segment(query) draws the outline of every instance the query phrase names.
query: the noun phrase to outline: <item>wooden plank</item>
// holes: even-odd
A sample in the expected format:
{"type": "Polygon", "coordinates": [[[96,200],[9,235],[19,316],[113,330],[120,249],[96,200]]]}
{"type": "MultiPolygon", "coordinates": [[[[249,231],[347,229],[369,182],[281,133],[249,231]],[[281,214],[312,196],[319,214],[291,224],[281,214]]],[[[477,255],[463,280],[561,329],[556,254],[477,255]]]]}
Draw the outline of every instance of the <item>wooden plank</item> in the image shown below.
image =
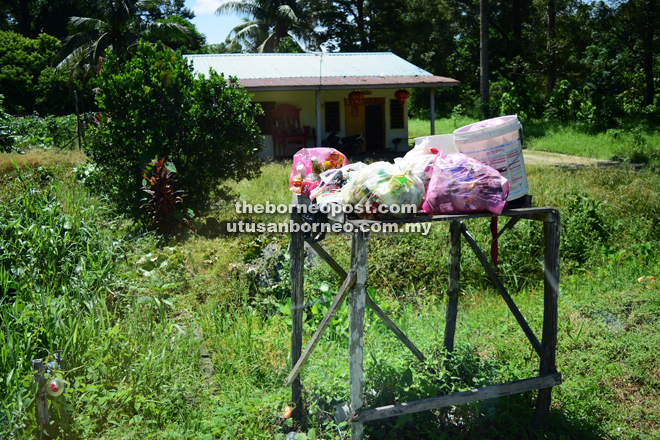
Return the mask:
{"type": "MultiPolygon", "coordinates": [[[[482,213],[462,214],[446,214],[433,216],[418,214],[417,216],[400,219],[386,220],[372,220],[356,219],[346,220],[347,223],[351,223],[356,227],[362,226],[369,227],[373,224],[395,224],[418,223],[441,221],[466,220],[478,218],[491,217],[496,216],[489,212],[480,212],[482,213]]],[[[553,216],[557,209],[550,207],[531,207],[529,208],[523,208],[507,209],[503,210],[500,216],[505,217],[510,217],[521,216],[521,218],[546,222],[554,222],[553,216]]]]}
{"type": "Polygon", "coordinates": [[[502,283],[497,276],[495,272],[488,262],[487,258],[480,249],[474,239],[467,230],[464,224],[461,221],[461,231],[480,262],[506,303],[538,355],[541,357],[541,346],[538,340],[510,296],[502,283]]]}
{"type": "MultiPolygon", "coordinates": [[[[289,245],[290,263],[291,293],[292,324],[291,343],[291,351],[292,367],[296,364],[301,356],[302,348],[303,320],[304,286],[304,239],[302,230],[298,227],[298,232],[291,232],[289,245]]],[[[301,421],[302,415],[302,389],[299,374],[292,383],[292,402],[294,407],[292,416],[294,420],[301,421]]],[[[302,214],[294,209],[291,215],[292,222],[302,225],[302,214]]],[[[296,206],[305,203],[301,196],[294,194],[292,204],[296,206]]]]}
{"type": "Polygon", "coordinates": [[[461,247],[461,243],[460,222],[456,220],[450,222],[450,241],[448,277],[447,302],[444,341],[444,346],[448,353],[453,352],[454,346],[459,289],[460,271],[461,247]]]}
{"type": "Polygon", "coordinates": [[[366,295],[366,303],[369,307],[398,338],[420,361],[424,362],[426,358],[421,352],[396,325],[372,299],[367,292],[366,295]]]}
{"type": "Polygon", "coordinates": [[[539,389],[548,389],[561,383],[561,373],[553,373],[533,378],[510,382],[443,396],[424,399],[411,402],[386,406],[354,413],[351,419],[362,423],[396,416],[445,407],[521,393],[539,389]]]}
{"type": "Polygon", "coordinates": [[[42,359],[34,359],[32,362],[34,377],[33,381],[38,383],[38,388],[35,401],[37,416],[37,420],[42,430],[48,425],[49,421],[48,404],[46,394],[46,385],[44,375],[44,365],[42,359]]]}
{"type": "MultiPolygon", "coordinates": [[[[349,295],[349,377],[350,411],[359,411],[363,405],[363,341],[367,268],[368,246],[368,232],[358,231],[353,233],[351,259],[351,266],[356,268],[357,279],[349,295]]],[[[351,440],[363,440],[363,424],[358,422],[351,425],[351,440]]]]}
{"type": "MultiPolygon", "coordinates": [[[[558,307],[558,302],[560,267],[559,254],[560,232],[560,220],[559,211],[554,213],[555,223],[544,223],[544,237],[545,241],[544,260],[544,312],[542,338],[542,349],[540,359],[540,374],[552,373],[556,372],[555,354],[557,339],[558,307]]],[[[551,401],[551,389],[539,391],[536,405],[532,420],[532,429],[541,430],[547,426],[551,401]]]]}
{"type": "Polygon", "coordinates": [[[308,343],[304,351],[293,368],[286,380],[285,386],[290,386],[292,382],[298,375],[304,364],[309,357],[333,318],[346,297],[350,288],[355,284],[356,278],[356,272],[354,267],[345,280],[334,299],[316,331],[308,343]]]}
{"type": "MultiPolygon", "coordinates": [[[[415,356],[423,362],[426,358],[421,352],[405,335],[396,325],[374,301],[367,292],[366,297],[366,304],[384,323],[411,351],[415,356]]],[[[346,273],[342,267],[322,248],[319,243],[311,243],[308,239],[307,243],[316,251],[320,258],[326,262],[343,280],[347,277],[346,273]]]]}

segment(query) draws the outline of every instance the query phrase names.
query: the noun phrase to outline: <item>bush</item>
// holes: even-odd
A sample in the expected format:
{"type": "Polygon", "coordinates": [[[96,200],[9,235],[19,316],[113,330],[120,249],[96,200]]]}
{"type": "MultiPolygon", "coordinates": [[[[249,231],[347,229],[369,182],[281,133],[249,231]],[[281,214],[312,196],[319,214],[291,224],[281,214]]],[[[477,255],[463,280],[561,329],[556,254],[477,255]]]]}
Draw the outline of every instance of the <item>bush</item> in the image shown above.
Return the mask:
{"type": "Polygon", "coordinates": [[[212,71],[208,77],[193,77],[192,68],[179,54],[173,54],[163,46],[140,42],[132,58],[124,63],[110,53],[103,63],[99,84],[100,92],[96,100],[104,113],[100,126],[92,134],[88,152],[108,182],[107,194],[120,210],[139,216],[141,193],[141,169],[155,157],[166,157],[176,166],[180,188],[187,193],[186,204],[193,209],[204,209],[213,191],[226,179],[240,180],[258,175],[260,164],[257,154],[263,142],[255,118],[260,110],[252,106],[245,90],[232,78],[228,80],[212,71]]]}

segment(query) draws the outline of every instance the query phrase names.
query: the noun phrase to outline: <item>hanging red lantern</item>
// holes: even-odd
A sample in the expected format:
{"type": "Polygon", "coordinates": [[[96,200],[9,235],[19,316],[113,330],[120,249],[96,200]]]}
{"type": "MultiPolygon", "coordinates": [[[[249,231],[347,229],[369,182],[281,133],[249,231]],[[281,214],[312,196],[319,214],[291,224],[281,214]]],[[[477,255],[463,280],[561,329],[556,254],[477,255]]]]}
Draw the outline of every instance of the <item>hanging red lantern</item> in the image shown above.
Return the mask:
{"type": "Polygon", "coordinates": [[[398,99],[402,107],[402,109],[405,105],[405,101],[409,98],[410,94],[407,90],[401,89],[397,91],[396,91],[394,95],[396,99],[398,99]]]}
{"type": "Polygon", "coordinates": [[[348,98],[352,108],[352,112],[351,112],[353,117],[357,117],[358,115],[358,108],[359,104],[362,100],[364,98],[364,94],[362,92],[358,91],[354,91],[349,94],[348,98]]]}

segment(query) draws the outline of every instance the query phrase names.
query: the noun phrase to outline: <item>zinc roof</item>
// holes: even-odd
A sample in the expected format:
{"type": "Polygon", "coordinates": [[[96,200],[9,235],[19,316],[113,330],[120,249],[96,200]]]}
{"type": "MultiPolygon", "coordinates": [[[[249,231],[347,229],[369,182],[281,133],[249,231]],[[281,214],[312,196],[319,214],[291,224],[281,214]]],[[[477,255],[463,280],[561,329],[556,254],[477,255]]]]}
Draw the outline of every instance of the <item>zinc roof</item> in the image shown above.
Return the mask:
{"type": "Polygon", "coordinates": [[[352,88],[356,86],[385,87],[417,87],[456,86],[458,82],[450,78],[436,76],[391,53],[306,53],[302,54],[236,54],[184,55],[192,63],[195,73],[207,74],[210,68],[227,76],[235,76],[246,88],[254,90],[315,89],[335,89],[352,88]]]}

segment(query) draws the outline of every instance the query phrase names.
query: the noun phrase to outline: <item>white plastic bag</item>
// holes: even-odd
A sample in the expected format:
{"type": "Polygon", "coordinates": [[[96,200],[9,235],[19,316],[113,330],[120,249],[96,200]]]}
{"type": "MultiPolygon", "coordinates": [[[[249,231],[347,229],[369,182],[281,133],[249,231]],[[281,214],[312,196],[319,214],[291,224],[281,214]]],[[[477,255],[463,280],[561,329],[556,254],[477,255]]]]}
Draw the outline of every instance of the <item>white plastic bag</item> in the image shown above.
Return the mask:
{"type": "Polygon", "coordinates": [[[345,204],[352,204],[354,208],[354,213],[365,219],[388,219],[403,218],[412,215],[420,204],[424,195],[424,187],[420,179],[409,170],[403,171],[396,165],[386,162],[376,162],[361,169],[342,189],[343,200],[345,204]]]}

